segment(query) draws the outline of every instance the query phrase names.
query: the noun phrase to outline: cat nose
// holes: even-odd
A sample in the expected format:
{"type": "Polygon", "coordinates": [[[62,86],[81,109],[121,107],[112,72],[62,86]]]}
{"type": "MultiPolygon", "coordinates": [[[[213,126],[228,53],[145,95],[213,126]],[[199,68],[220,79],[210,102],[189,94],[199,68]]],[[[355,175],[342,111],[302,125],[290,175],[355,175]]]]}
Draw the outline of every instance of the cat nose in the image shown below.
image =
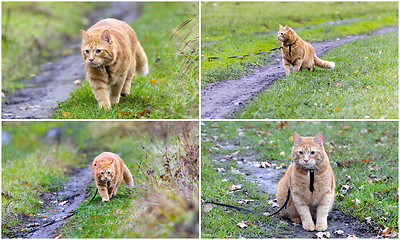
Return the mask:
{"type": "Polygon", "coordinates": [[[90,59],[89,57],[89,61],[92,62],[95,60],[91,58],[90,59]]]}
{"type": "Polygon", "coordinates": [[[310,160],[305,159],[304,158],[304,162],[306,163],[310,160]]]}

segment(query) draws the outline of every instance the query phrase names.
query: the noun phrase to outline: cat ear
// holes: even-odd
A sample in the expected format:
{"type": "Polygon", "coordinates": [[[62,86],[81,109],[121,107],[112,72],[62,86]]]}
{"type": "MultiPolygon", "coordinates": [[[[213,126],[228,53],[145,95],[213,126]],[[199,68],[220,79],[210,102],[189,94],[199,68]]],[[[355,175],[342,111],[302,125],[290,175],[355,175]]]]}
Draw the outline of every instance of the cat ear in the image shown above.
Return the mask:
{"type": "Polygon", "coordinates": [[[289,29],[288,25],[286,25],[285,28],[287,32],[288,32],[290,28],[289,29]]]}
{"type": "Polygon", "coordinates": [[[110,164],[113,164],[114,163],[114,159],[113,157],[110,164]]]}
{"type": "Polygon", "coordinates": [[[294,132],[293,135],[293,141],[295,145],[296,145],[300,144],[302,140],[300,135],[298,133],[294,132]]]}
{"type": "Polygon", "coordinates": [[[283,28],[283,27],[280,23],[279,26],[280,29],[283,28]]]}
{"type": "Polygon", "coordinates": [[[314,143],[318,144],[318,145],[322,146],[323,142],[323,133],[321,132],[317,134],[314,138],[314,143]]]}
{"type": "Polygon", "coordinates": [[[102,39],[108,43],[111,43],[111,36],[108,30],[104,30],[102,34],[102,39]]]}
{"type": "Polygon", "coordinates": [[[89,36],[84,30],[80,30],[83,42],[84,41],[88,41],[89,37],[89,36]]]}

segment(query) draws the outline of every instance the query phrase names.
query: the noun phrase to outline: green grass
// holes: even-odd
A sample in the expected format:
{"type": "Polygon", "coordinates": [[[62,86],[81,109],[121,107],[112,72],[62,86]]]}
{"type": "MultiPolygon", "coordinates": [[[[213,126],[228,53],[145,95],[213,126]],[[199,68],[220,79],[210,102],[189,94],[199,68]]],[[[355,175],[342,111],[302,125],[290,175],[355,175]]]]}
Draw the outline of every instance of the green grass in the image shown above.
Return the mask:
{"type": "MultiPolygon", "coordinates": [[[[197,237],[198,221],[198,124],[193,122],[69,122],[4,122],[2,130],[10,133],[11,141],[3,145],[2,162],[2,230],[3,236],[12,236],[30,221],[36,221],[35,216],[42,211],[41,198],[44,193],[58,191],[62,186],[63,182],[69,179],[68,174],[72,174],[74,169],[88,166],[95,156],[104,151],[119,153],[135,178],[134,182],[137,187],[130,194],[124,185],[119,188],[117,196],[112,198],[109,203],[102,203],[99,194],[93,201],[82,203],[77,212],[62,228],[63,237],[87,238],[116,237],[197,237]],[[54,127],[62,129],[60,143],[44,141],[47,131],[54,127]],[[23,139],[25,144],[19,145],[23,139]]],[[[86,189],[94,193],[95,187],[94,181],[86,189]]]]}
{"type": "MultiPolygon", "coordinates": [[[[364,34],[383,27],[396,26],[398,21],[398,7],[396,3],[333,3],[312,2],[290,3],[227,3],[220,2],[216,3],[202,3],[202,55],[207,57],[216,56],[234,56],[265,51],[280,46],[280,42],[275,39],[279,24],[287,24],[295,29],[304,28],[296,31],[304,40],[311,42],[335,39],[347,35],[364,34]],[[329,25],[327,22],[356,18],[363,18],[358,21],[329,25]]],[[[236,79],[249,72],[251,67],[255,66],[264,65],[270,60],[266,56],[256,57],[241,59],[227,59],[208,61],[202,61],[202,85],[226,79],[236,79]]]]}
{"type": "MultiPolygon", "coordinates": [[[[398,200],[397,196],[398,182],[398,122],[293,122],[205,122],[202,126],[202,200],[213,200],[236,205],[239,198],[257,199],[245,207],[262,212],[265,208],[265,196],[261,198],[255,186],[247,181],[243,181],[243,177],[231,177],[231,175],[216,173],[215,168],[222,167],[226,169],[237,168],[236,160],[219,161],[227,154],[240,151],[238,158],[250,159],[256,161],[270,161],[278,165],[284,163],[287,167],[290,163],[290,152],[293,145],[291,136],[294,131],[303,136],[313,136],[321,130],[324,134],[324,145],[331,162],[336,180],[336,197],[334,207],[339,209],[346,213],[354,215],[362,220],[366,217],[372,217],[373,221],[383,226],[391,226],[398,229],[398,200]],[[245,190],[249,190],[247,195],[240,191],[228,194],[228,185],[242,183],[245,190]],[[347,193],[341,193],[341,187],[345,183],[352,187],[347,193]],[[237,145],[237,148],[230,149],[223,147],[232,144],[237,145]],[[354,206],[353,202],[356,198],[361,201],[359,206],[354,206]],[[222,182],[222,178],[227,178],[229,182],[222,182]],[[216,147],[219,143],[223,148],[216,147]]],[[[223,238],[230,236],[237,237],[241,236],[256,237],[260,227],[265,225],[257,223],[258,217],[233,211],[226,213],[223,207],[214,207],[210,212],[202,214],[202,237],[223,238]],[[250,219],[253,225],[245,229],[240,229],[235,226],[239,221],[250,219]]],[[[267,223],[267,225],[279,232],[279,228],[275,229],[277,223],[267,223]]]]}
{"type": "Polygon", "coordinates": [[[79,31],[85,24],[88,20],[86,18],[86,12],[105,5],[104,3],[77,3],[35,2],[2,2],[2,91],[12,92],[17,89],[22,88],[25,84],[20,80],[27,80],[32,76],[38,72],[40,64],[55,58],[60,55],[66,42],[79,37],[79,31]]]}
{"type": "Polygon", "coordinates": [[[195,38],[198,34],[197,21],[197,8],[195,3],[185,2],[176,3],[166,2],[164,3],[141,3],[142,11],[140,16],[132,25],[137,34],[139,39],[147,54],[149,65],[149,74],[144,77],[134,77],[130,96],[120,98],[120,103],[108,110],[100,109],[88,83],[77,89],[66,102],[60,103],[57,111],[50,118],[64,119],[78,118],[82,119],[105,118],[125,118],[129,119],[136,118],[198,118],[198,59],[197,55],[198,47],[198,42],[195,38]],[[185,20],[193,19],[193,21],[182,28],[169,40],[174,32],[185,20]],[[156,62],[157,57],[161,60],[156,62]]]}
{"type": "Polygon", "coordinates": [[[312,72],[306,71],[295,73],[281,79],[275,83],[236,114],[237,118],[247,118],[296,119],[315,118],[313,119],[332,118],[353,119],[351,118],[392,119],[398,118],[398,32],[373,36],[353,42],[330,51],[322,58],[336,62],[336,68],[330,71],[316,69],[312,72]]]}

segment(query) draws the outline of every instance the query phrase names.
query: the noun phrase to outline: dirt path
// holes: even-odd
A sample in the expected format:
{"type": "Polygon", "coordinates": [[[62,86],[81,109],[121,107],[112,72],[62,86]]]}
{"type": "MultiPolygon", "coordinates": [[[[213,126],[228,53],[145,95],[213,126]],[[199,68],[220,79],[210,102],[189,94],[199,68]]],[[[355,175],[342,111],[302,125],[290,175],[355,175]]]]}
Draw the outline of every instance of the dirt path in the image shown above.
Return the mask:
{"type": "MultiPolygon", "coordinates": [[[[241,152],[235,154],[235,158],[229,157],[235,152],[240,150],[232,146],[237,139],[232,139],[227,142],[215,142],[223,149],[224,154],[215,153],[212,159],[225,159],[224,166],[228,166],[232,163],[237,163],[237,174],[243,174],[247,180],[256,184],[256,191],[268,194],[275,194],[277,185],[282,176],[282,169],[276,169],[276,167],[264,168],[258,168],[260,161],[254,160],[250,161],[246,159],[257,159],[259,155],[254,155],[249,149],[243,156],[241,152]]],[[[357,236],[359,238],[377,238],[379,227],[376,223],[368,223],[360,220],[350,214],[347,214],[333,207],[328,217],[328,231],[331,238],[345,238],[351,235],[357,236]],[[334,234],[338,230],[344,231],[340,234],[334,234]]],[[[313,238],[317,232],[308,232],[304,230],[301,225],[295,224],[289,220],[277,215],[272,218],[278,223],[285,222],[288,224],[277,224],[281,226],[279,231],[265,231],[263,235],[252,236],[243,234],[242,237],[247,238],[313,238]]],[[[275,212],[278,208],[266,204],[256,210],[258,212],[275,212]]],[[[257,228],[264,229],[270,229],[271,225],[262,220],[256,222],[257,228]]],[[[212,139],[211,135],[203,135],[203,139],[212,139]]],[[[227,173],[222,171],[218,173],[223,175],[227,173]]],[[[269,159],[261,159],[264,161],[273,161],[269,159]]],[[[229,178],[227,175],[222,178],[229,178]]],[[[246,197],[251,199],[251,195],[246,197]]],[[[273,200],[274,196],[270,199],[273,200]]]]}
{"type": "MultiPolygon", "coordinates": [[[[49,118],[51,114],[57,106],[57,101],[62,102],[66,100],[71,92],[75,89],[74,80],[81,80],[82,83],[85,76],[85,68],[80,53],[80,38],[74,42],[69,44],[66,48],[72,50],[70,55],[64,56],[60,59],[54,62],[50,62],[42,65],[42,71],[30,80],[26,81],[27,86],[6,97],[6,99],[2,105],[2,119],[28,119],[49,118]]],[[[133,2],[112,2],[109,8],[100,10],[89,14],[89,19],[92,24],[106,17],[112,17],[123,20],[127,22],[133,22],[138,16],[138,4],[133,2]]]]}
{"type": "MultiPolygon", "coordinates": [[[[244,76],[238,80],[229,80],[229,79],[207,85],[206,87],[202,88],[201,95],[201,117],[205,119],[214,119],[233,118],[236,111],[247,102],[259,93],[267,88],[278,79],[284,75],[283,65],[281,63],[281,54],[277,52],[270,54],[272,60],[274,61],[269,65],[255,68],[253,72],[244,76]]],[[[391,27],[377,30],[367,35],[362,35],[348,36],[345,38],[334,41],[316,42],[312,43],[318,56],[322,55],[326,52],[331,49],[359,39],[365,38],[371,35],[392,32],[398,30],[398,27],[391,27]]]]}
{"type": "Polygon", "coordinates": [[[60,230],[66,219],[74,214],[79,204],[86,200],[91,194],[91,192],[87,192],[86,186],[91,183],[93,176],[91,166],[85,168],[74,170],[75,175],[69,176],[71,180],[66,183],[60,192],[46,193],[43,199],[44,205],[46,210],[39,214],[37,218],[30,221],[24,228],[27,231],[39,229],[23,236],[26,238],[54,238],[60,235],[60,230]]]}

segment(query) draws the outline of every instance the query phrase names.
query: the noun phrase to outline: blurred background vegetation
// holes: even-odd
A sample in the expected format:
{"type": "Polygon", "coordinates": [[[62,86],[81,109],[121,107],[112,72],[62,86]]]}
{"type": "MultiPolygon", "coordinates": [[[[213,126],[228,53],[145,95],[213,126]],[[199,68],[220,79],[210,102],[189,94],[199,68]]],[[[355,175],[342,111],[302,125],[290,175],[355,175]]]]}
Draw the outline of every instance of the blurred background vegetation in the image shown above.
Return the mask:
{"type": "MultiPolygon", "coordinates": [[[[41,196],[46,192],[59,190],[68,178],[76,169],[89,166],[95,156],[104,151],[109,151],[119,154],[135,177],[135,185],[139,187],[129,194],[123,186],[118,192],[129,197],[114,198],[112,204],[104,205],[98,197],[93,201],[84,203],[79,207],[75,216],[64,225],[63,237],[120,237],[124,236],[141,237],[198,237],[198,122],[3,122],[2,127],[2,230],[3,236],[11,236],[30,219],[34,218],[41,210],[41,196]],[[125,214],[115,217],[116,210],[125,214]],[[119,226],[111,228],[101,227],[106,225],[119,226]]],[[[94,193],[95,184],[91,183],[87,188],[94,193]]]]}

